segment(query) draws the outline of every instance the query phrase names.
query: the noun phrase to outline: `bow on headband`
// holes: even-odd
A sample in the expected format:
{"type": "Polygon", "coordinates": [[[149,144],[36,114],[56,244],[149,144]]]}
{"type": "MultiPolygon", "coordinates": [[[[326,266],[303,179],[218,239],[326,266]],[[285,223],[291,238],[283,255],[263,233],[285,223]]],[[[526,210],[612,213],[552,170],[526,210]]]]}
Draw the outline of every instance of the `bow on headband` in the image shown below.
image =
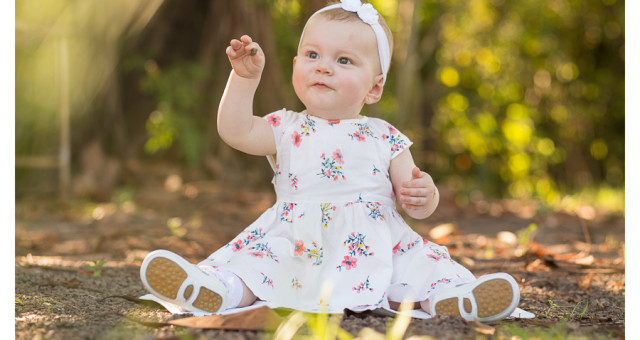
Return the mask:
{"type": "Polygon", "coordinates": [[[379,15],[375,8],[370,3],[362,4],[360,0],[341,0],[341,3],[327,6],[312,14],[303,29],[298,48],[299,49],[306,26],[312,17],[320,13],[330,10],[340,8],[346,11],[355,12],[361,20],[372,28],[376,36],[379,58],[383,76],[383,85],[386,80],[387,75],[390,64],[390,50],[389,45],[385,31],[379,23],[379,15]]]}

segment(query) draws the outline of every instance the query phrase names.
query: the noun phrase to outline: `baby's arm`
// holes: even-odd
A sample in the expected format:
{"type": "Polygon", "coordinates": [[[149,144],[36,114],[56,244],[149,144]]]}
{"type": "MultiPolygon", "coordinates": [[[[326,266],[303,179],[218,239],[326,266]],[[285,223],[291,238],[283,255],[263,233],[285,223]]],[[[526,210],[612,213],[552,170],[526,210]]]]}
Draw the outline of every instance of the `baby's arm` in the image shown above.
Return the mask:
{"type": "Polygon", "coordinates": [[[439,201],[439,193],[430,175],[421,171],[415,164],[408,148],[392,159],[390,166],[390,175],[396,197],[402,205],[402,207],[408,215],[416,219],[423,219],[431,215],[435,210],[439,201]]]}
{"type": "Polygon", "coordinates": [[[276,153],[275,142],[272,130],[267,121],[259,117],[253,115],[253,99],[261,77],[265,62],[264,54],[258,44],[252,41],[249,36],[243,35],[239,40],[233,39],[226,51],[233,69],[230,75],[218,109],[217,125],[219,135],[227,144],[236,149],[252,155],[272,155],[276,153]]]}

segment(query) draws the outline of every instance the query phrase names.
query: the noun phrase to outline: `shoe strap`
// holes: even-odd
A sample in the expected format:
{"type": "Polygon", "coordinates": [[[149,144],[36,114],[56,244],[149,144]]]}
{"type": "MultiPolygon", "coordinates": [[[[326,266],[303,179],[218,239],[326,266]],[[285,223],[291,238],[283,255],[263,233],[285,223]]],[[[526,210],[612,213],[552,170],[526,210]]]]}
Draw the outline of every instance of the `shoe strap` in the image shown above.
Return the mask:
{"type": "Polygon", "coordinates": [[[188,275],[182,283],[178,290],[177,297],[176,295],[176,300],[178,300],[189,305],[190,305],[194,302],[198,295],[201,285],[196,283],[192,276],[188,275]],[[192,292],[188,299],[184,299],[184,293],[187,287],[193,286],[192,292]]]}
{"type": "Polygon", "coordinates": [[[466,320],[476,320],[478,317],[477,303],[472,291],[470,291],[465,294],[458,296],[458,308],[461,316],[466,320]],[[464,306],[464,302],[465,298],[469,300],[471,305],[471,312],[467,312],[464,306]]]}

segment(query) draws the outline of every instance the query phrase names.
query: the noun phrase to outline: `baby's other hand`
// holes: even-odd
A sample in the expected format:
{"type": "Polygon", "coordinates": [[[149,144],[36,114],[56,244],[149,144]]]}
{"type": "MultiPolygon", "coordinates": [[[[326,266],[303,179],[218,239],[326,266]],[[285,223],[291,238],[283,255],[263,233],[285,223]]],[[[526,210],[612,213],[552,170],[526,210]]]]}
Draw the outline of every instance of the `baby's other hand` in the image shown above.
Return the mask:
{"type": "Polygon", "coordinates": [[[242,77],[255,79],[260,77],[265,64],[265,57],[263,51],[257,43],[252,41],[251,37],[247,35],[243,35],[239,40],[235,39],[231,40],[230,45],[226,50],[226,53],[233,68],[235,73],[242,77]]]}
{"type": "Polygon", "coordinates": [[[437,193],[437,189],[430,175],[422,171],[417,167],[412,168],[412,176],[411,180],[402,183],[398,198],[401,203],[404,210],[411,216],[415,218],[424,218],[430,215],[435,210],[435,206],[437,203],[436,197],[437,193]]]}

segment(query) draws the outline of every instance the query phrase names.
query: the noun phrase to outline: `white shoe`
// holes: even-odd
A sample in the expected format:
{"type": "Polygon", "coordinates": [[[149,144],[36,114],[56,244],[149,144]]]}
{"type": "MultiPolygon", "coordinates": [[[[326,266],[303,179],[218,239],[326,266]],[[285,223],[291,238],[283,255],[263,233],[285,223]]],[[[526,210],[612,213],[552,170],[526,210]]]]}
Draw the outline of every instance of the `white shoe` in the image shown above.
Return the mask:
{"type": "Polygon", "coordinates": [[[149,292],[160,299],[173,303],[189,311],[196,312],[213,313],[224,310],[228,302],[228,289],[216,276],[205,273],[196,266],[173,252],[165,250],[157,250],[148,254],[141,265],[140,272],[142,283],[149,292]]]}
{"type": "Polygon", "coordinates": [[[446,288],[437,292],[429,300],[429,305],[432,315],[453,315],[460,316],[468,321],[472,321],[477,320],[481,322],[487,322],[500,320],[506,318],[514,311],[518,304],[520,299],[520,293],[519,288],[515,280],[511,275],[504,273],[496,273],[483,276],[473,282],[461,285],[451,288],[446,288]]]}

